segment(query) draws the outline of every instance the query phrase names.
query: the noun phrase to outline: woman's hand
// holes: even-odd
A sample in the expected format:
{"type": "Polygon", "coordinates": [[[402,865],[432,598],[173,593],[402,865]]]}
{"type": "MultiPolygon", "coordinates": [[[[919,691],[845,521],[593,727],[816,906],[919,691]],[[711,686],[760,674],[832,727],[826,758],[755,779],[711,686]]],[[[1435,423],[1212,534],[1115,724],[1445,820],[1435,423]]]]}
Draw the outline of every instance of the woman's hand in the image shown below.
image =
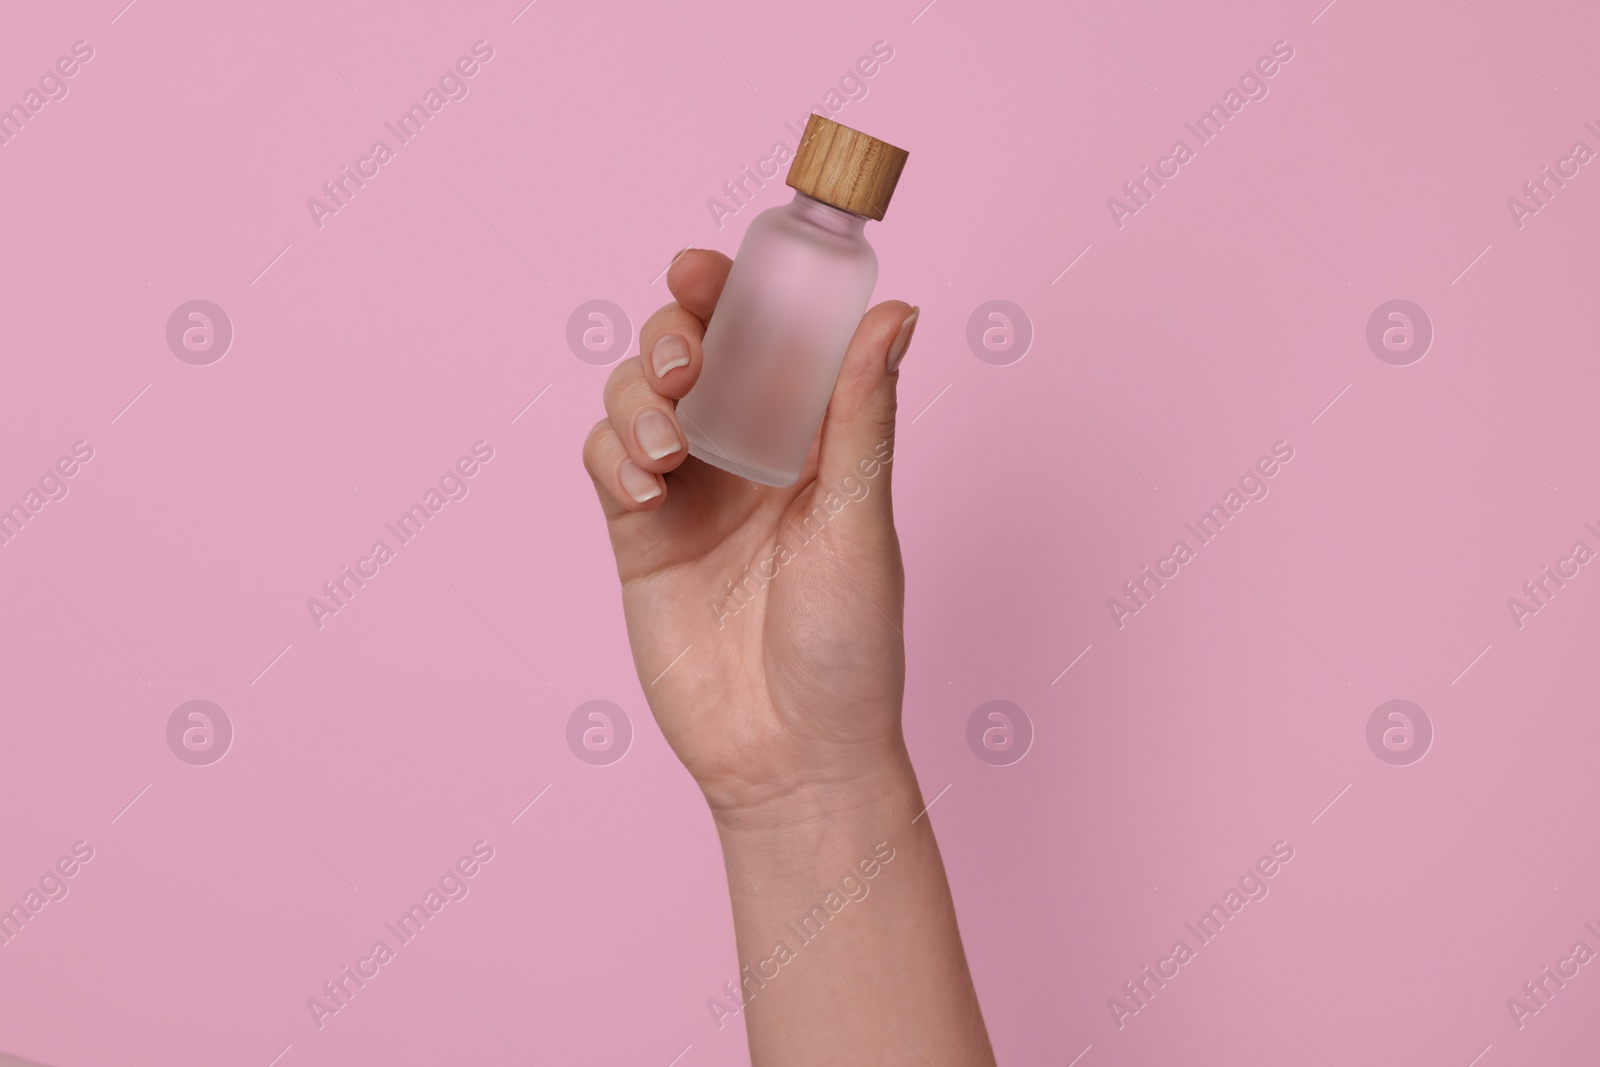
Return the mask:
{"type": "Polygon", "coordinates": [[[718,817],[782,808],[798,794],[861,779],[905,763],[899,720],[904,685],[903,572],[890,504],[897,366],[914,330],[918,310],[896,300],[867,311],[850,344],[823,426],[798,482],[784,489],[760,485],[690,457],[673,403],[689,392],[701,371],[703,335],[732,263],[716,251],[688,250],[671,265],[666,278],[675,301],[654,313],[640,330],[640,355],[618,365],[604,388],[606,414],[585,441],[584,460],[598,490],[616,557],[635,664],[650,706],[668,742],[702,788],[718,817]]]}

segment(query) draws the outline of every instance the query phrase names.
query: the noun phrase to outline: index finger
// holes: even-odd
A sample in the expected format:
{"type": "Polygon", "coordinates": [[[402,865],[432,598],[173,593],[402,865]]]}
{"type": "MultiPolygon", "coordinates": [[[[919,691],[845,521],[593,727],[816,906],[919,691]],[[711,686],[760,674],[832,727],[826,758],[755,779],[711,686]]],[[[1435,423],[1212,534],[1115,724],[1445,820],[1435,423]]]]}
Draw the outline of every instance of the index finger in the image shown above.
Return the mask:
{"type": "Polygon", "coordinates": [[[717,303],[733,262],[730,258],[716,251],[690,248],[681,253],[669,268],[667,275],[668,289],[679,304],[704,323],[708,322],[717,303]]]}

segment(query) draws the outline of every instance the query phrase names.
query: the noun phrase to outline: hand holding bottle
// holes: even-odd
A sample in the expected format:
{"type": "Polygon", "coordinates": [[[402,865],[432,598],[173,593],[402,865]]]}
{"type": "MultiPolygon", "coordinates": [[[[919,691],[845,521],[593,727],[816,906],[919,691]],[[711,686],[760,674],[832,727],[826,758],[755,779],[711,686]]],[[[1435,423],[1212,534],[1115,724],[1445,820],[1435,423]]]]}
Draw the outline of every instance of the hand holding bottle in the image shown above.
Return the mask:
{"type": "Polygon", "coordinates": [[[640,682],[665,737],[708,798],[726,859],[738,954],[732,998],[715,989],[706,1004],[718,1029],[735,1013],[744,1021],[755,1067],[843,1063],[924,1064],[924,1049],[941,1064],[987,1067],[995,1062],[964,954],[943,863],[901,733],[904,684],[903,571],[890,500],[898,365],[911,339],[920,312],[897,300],[867,310],[851,338],[819,432],[794,485],[764,486],[689,456],[674,406],[702,374],[704,332],[728,277],[731,261],[716,252],[689,250],[670,267],[666,281],[676,301],[658,310],[641,328],[641,355],[619,364],[603,391],[607,415],[589,433],[583,455],[605,515],[622,585],[624,612],[640,682]],[[845,875],[858,876],[862,856],[888,854],[866,897],[805,943],[795,935],[802,915],[816,925],[820,898],[845,875]],[[730,586],[743,591],[737,612],[726,610],[730,586]]]}
{"type": "Polygon", "coordinates": [[[689,249],[668,270],[667,284],[677,300],[655,312],[640,330],[643,354],[617,366],[604,390],[607,415],[590,433],[583,454],[604,508],[623,588],[623,603],[640,681],[667,739],[720,814],[783,802],[786,795],[837,785],[905,760],[898,726],[905,668],[901,625],[903,576],[890,504],[897,364],[911,339],[918,311],[899,301],[887,301],[866,312],[850,340],[824,422],[796,483],[782,488],[760,485],[692,458],[674,404],[693,389],[702,369],[704,335],[732,262],[720,253],[689,249]],[[828,494],[851,502],[836,513],[828,511],[828,494]],[[852,485],[868,490],[851,500],[852,485]]]}

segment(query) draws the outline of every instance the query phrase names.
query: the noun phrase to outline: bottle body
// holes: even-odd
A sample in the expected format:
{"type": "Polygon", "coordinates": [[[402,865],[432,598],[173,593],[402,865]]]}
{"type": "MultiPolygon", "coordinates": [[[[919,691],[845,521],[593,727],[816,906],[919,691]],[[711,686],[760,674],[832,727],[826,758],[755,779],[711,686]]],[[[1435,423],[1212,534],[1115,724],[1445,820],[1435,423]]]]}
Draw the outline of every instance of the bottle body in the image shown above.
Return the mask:
{"type": "Polygon", "coordinates": [[[786,486],[797,480],[826,411],[847,347],[865,311],[877,278],[877,258],[864,236],[865,219],[797,192],[791,203],[762,212],[748,228],[704,338],[702,371],[694,387],[677,408],[692,456],[765,485],[786,486]]]}

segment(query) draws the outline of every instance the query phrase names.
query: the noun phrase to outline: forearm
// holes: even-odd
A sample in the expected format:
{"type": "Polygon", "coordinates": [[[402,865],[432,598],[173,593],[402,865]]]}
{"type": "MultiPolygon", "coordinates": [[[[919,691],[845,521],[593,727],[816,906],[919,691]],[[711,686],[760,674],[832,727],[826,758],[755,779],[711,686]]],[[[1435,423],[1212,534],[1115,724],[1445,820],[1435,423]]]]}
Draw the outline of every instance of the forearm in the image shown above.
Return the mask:
{"type": "Polygon", "coordinates": [[[950,892],[934,835],[909,761],[898,748],[873,771],[846,784],[799,790],[763,804],[761,811],[719,811],[717,821],[728,863],[746,1023],[754,1067],[843,1063],[981,1065],[994,1062],[963,952],[950,892]]]}

